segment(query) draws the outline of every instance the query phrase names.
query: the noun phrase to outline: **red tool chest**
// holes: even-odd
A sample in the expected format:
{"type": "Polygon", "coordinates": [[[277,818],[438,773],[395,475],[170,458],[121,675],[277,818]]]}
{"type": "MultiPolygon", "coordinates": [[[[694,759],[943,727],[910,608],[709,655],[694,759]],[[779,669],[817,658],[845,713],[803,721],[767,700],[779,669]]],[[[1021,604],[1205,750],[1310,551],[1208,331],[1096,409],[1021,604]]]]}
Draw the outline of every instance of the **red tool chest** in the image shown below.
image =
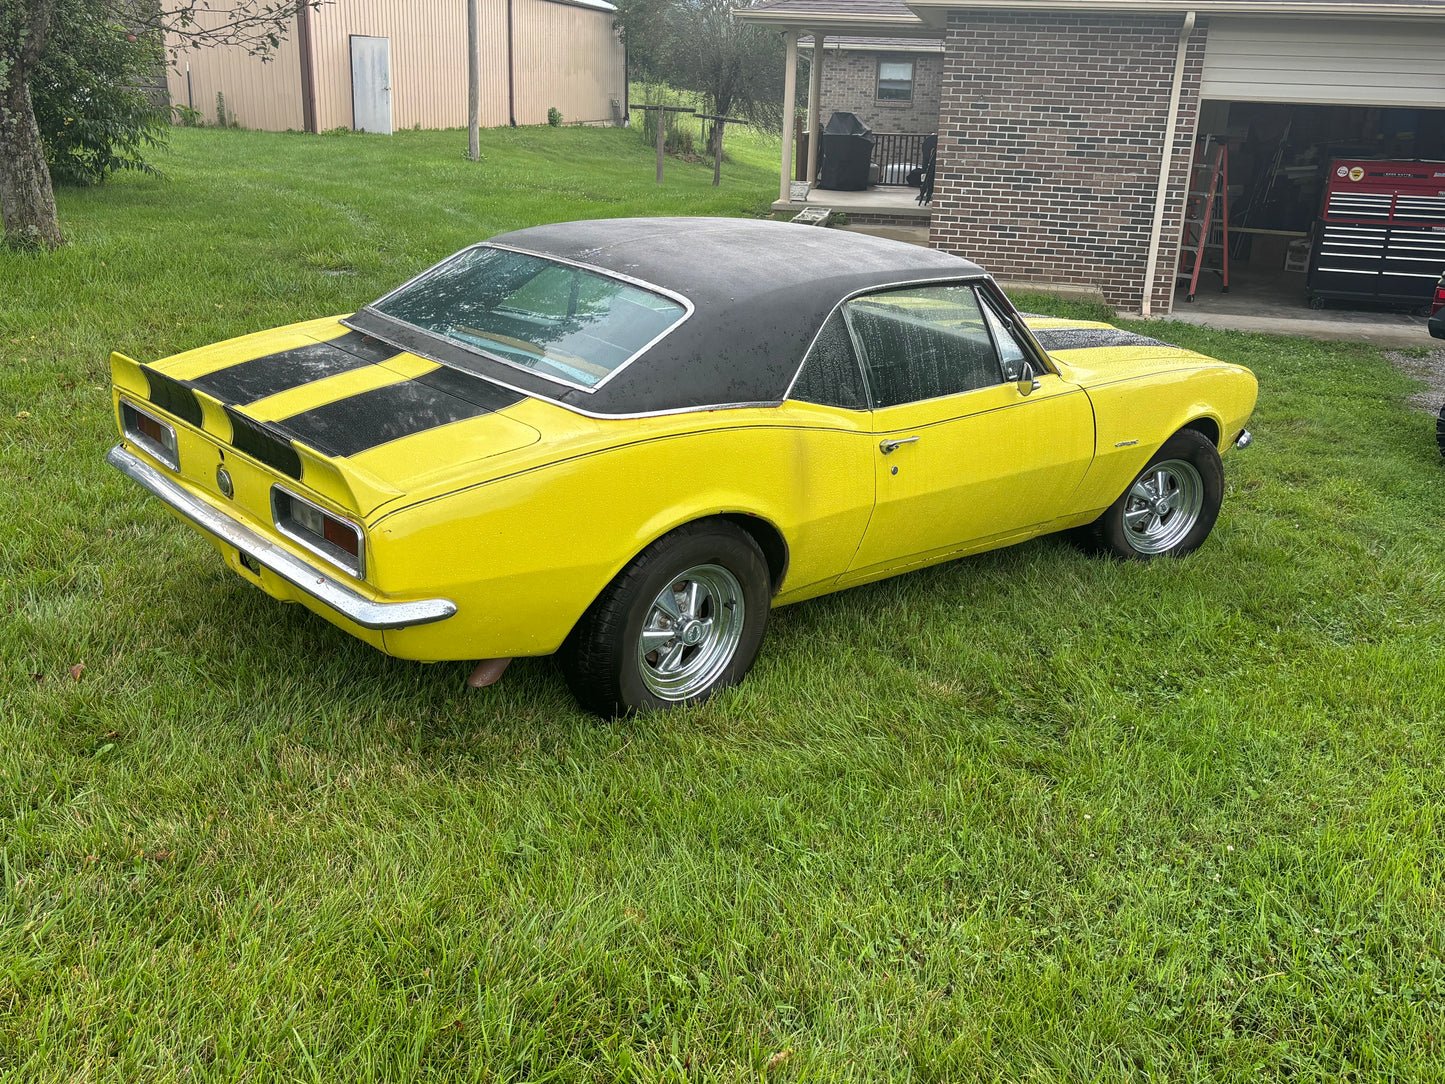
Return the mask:
{"type": "Polygon", "coordinates": [[[1320,218],[1316,225],[1307,285],[1311,307],[1322,307],[1325,299],[1350,299],[1428,306],[1436,283],[1445,267],[1445,162],[1340,160],[1331,162],[1320,218]]]}

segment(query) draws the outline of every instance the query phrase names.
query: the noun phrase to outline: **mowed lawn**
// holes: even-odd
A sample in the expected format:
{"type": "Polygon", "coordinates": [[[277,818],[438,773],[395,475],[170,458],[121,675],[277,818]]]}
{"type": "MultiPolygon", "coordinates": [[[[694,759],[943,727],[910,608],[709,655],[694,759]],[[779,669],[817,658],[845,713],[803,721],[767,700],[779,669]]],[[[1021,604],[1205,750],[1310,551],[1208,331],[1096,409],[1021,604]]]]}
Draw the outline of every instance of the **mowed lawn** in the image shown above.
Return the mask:
{"type": "Polygon", "coordinates": [[[0,252],[0,1079],[20,1081],[1440,1080],[1445,1074],[1445,476],[1428,418],[1401,401],[1415,387],[1370,348],[1148,325],[1149,332],[1256,369],[1262,385],[1254,448],[1226,457],[1227,503],[1211,541],[1184,561],[1123,565],[1046,539],[778,611],[752,677],[704,707],[606,724],[578,712],[548,659],[521,660],[489,691],[464,689],[468,665],[398,663],[241,583],[205,545],[101,461],[114,438],[105,356],[114,347],[142,360],[310,315],[348,312],[463,244],[536,221],[629,214],[760,213],[777,178],[766,144],[745,144],[714,191],[709,166],[672,163],[660,190],[638,137],[613,130],[486,131],[480,165],[463,161],[464,132],[332,137],[178,130],[161,179],[134,177],[59,197],[71,247],[45,257],[0,252]]]}

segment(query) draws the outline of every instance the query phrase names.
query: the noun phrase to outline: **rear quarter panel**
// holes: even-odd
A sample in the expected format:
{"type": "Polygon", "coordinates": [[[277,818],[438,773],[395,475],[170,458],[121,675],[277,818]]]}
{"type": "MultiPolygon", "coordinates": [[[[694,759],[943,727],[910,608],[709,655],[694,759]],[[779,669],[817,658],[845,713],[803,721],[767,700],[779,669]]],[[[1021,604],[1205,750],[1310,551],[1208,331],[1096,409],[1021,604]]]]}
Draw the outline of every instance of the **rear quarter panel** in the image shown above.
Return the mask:
{"type": "Polygon", "coordinates": [[[386,633],[386,651],[410,659],[454,659],[546,654],[556,650],[584,611],[618,572],[651,542],[684,523],[724,512],[761,517],[781,532],[790,554],[783,595],[835,580],[852,558],[873,507],[872,436],[867,414],[798,405],[603,422],[570,415],[563,433],[554,408],[532,400],[516,407],[517,417],[548,432],[546,461],[536,447],[510,460],[508,472],[447,493],[416,499],[381,513],[371,524],[370,537],[380,590],[408,594],[420,589],[455,600],[459,614],[445,622],[386,633]]]}

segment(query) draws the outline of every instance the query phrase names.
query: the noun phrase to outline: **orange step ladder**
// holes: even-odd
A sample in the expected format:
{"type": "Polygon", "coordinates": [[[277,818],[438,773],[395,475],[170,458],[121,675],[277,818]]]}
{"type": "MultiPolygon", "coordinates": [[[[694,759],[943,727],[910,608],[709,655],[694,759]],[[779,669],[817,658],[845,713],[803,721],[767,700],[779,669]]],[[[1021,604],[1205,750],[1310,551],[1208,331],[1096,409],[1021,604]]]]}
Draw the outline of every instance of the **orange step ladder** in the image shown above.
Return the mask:
{"type": "Polygon", "coordinates": [[[1228,179],[1228,146],[1211,135],[1199,140],[1191,170],[1191,185],[1186,199],[1184,224],[1176,282],[1188,282],[1186,300],[1192,302],[1197,292],[1201,270],[1208,270],[1221,275],[1223,293],[1229,292],[1228,179]],[[1206,256],[1218,253],[1218,266],[1206,266],[1206,256]]]}

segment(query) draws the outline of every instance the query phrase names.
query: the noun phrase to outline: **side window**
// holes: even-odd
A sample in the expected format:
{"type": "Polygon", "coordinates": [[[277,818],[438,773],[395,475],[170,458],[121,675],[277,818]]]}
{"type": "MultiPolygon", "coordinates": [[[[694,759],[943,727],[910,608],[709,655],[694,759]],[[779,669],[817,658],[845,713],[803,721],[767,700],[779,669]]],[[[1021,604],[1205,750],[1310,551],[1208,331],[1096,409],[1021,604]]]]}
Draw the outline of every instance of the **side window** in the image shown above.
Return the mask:
{"type": "Polygon", "coordinates": [[[880,59],[878,63],[878,72],[876,96],[878,100],[897,101],[911,101],[914,78],[914,64],[912,60],[900,61],[888,61],[880,59]]]}
{"type": "Polygon", "coordinates": [[[857,410],[866,409],[867,403],[858,362],[849,333],[840,312],[835,311],[825,324],[805,360],[802,370],[789,394],[789,398],[805,402],[857,410]]]}
{"type": "Polygon", "coordinates": [[[962,284],[911,288],[870,295],[853,300],[845,306],[847,320],[862,357],[874,408],[884,407],[942,397],[1003,383],[1003,370],[975,290],[962,284]]]}

